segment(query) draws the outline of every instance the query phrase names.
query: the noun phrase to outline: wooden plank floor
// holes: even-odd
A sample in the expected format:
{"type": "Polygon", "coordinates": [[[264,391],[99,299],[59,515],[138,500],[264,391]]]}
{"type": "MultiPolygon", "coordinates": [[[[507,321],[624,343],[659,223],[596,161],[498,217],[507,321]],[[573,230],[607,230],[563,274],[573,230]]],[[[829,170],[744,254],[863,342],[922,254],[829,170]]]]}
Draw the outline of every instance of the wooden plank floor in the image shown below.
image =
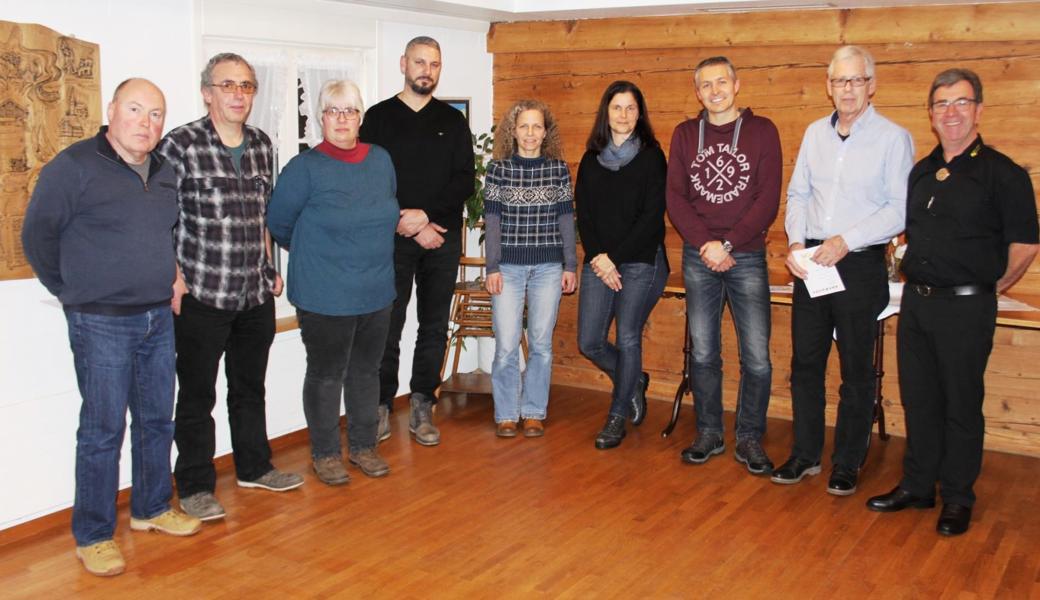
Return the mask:
{"type": "MultiPolygon", "coordinates": [[[[407,439],[407,410],[395,412],[392,438],[380,447],[394,470],[387,479],[369,480],[352,468],[353,483],[341,488],[325,487],[312,476],[306,442],[278,450],[274,461],[282,468],[308,473],[304,487],[285,494],[239,489],[227,469],[220,473],[217,492],[229,512],[226,520],[206,525],[198,536],[181,539],[129,531],[127,507],[120,507],[117,537],[129,564],[126,574],[106,580],[86,574],[76,561],[67,521],[0,547],[0,596],[7,598],[524,598],[528,597],[599,598],[1040,598],[1040,459],[987,452],[975,519],[967,535],[947,540],[933,532],[939,509],[882,515],[864,509],[867,496],[885,491],[897,481],[904,441],[875,442],[857,495],[841,499],[825,493],[826,473],[794,486],[779,486],[749,475],[732,457],[732,438],[727,438],[727,453],[702,466],[684,466],[677,456],[693,435],[693,418],[688,408],[671,439],[660,438],[669,405],[652,401],[646,422],[613,451],[595,451],[592,440],[606,412],[608,396],[601,392],[556,386],[544,439],[497,439],[493,434],[490,398],[476,395],[446,397],[437,413],[444,441],[436,448],[419,447],[407,439]]],[[[772,419],[766,447],[777,464],[787,457],[791,423],[772,419]]]]}

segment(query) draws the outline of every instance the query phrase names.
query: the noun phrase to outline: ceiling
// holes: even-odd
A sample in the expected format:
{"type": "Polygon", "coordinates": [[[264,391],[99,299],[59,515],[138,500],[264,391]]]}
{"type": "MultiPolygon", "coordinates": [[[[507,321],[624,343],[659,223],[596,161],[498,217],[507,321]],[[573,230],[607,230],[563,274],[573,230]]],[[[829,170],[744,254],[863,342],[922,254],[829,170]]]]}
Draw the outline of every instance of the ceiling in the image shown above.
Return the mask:
{"type": "Polygon", "coordinates": [[[959,4],[980,4],[964,0],[690,0],[678,2],[663,0],[328,0],[422,13],[459,17],[491,22],[502,22],[544,20],[560,20],[615,17],[677,15],[718,12],[738,12],[758,10],[849,8],[920,5],[959,4]]]}

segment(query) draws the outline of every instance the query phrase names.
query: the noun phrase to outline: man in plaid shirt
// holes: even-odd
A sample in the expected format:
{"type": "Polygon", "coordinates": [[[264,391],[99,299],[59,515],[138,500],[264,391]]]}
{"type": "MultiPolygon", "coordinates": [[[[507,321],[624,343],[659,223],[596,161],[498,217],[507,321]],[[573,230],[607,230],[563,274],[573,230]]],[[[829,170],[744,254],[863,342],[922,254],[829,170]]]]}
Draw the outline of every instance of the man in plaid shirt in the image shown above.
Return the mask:
{"type": "Polygon", "coordinates": [[[223,355],[228,383],[227,404],[238,486],[286,492],[303,484],[301,476],[276,470],[270,462],[271,452],[266,431],[265,380],[269,350],[275,334],[274,296],[281,295],[282,281],[271,263],[271,242],[265,226],[266,208],[272,188],[273,154],[270,138],[260,130],[246,124],[257,88],[255,70],[240,56],[228,53],[214,56],[202,72],[201,89],[209,114],[169,132],[158,149],[171,162],[177,177],[180,214],[175,236],[179,283],[173,299],[179,387],[176,409],[175,436],[178,452],[174,473],[182,510],[203,520],[221,519],[226,513],[214,495],[216,476],[212,458],[215,450],[215,424],[211,414],[216,402],[215,388],[220,359],[223,355]]]}

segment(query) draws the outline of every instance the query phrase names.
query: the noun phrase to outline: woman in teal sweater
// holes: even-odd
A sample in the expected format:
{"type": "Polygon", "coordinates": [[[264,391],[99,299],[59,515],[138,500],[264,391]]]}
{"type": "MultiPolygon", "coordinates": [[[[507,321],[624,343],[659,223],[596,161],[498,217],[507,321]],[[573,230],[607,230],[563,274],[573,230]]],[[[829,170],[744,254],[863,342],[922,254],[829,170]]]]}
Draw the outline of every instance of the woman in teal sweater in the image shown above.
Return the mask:
{"type": "Polygon", "coordinates": [[[375,450],[378,417],[379,365],[388,331],[391,307],[396,295],[394,283],[394,235],[399,215],[395,174],[389,154],[380,147],[357,141],[363,106],[358,88],[352,82],[333,80],[324,83],[319,98],[324,141],[292,159],[281,173],[268,208],[268,226],[276,242],[289,250],[288,297],[295,307],[308,360],[302,399],[311,441],[314,471],[325,484],[340,485],[350,481],[341,456],[339,421],[341,395],[348,417],[349,461],[371,478],[386,475],[390,468],[375,450]]]}

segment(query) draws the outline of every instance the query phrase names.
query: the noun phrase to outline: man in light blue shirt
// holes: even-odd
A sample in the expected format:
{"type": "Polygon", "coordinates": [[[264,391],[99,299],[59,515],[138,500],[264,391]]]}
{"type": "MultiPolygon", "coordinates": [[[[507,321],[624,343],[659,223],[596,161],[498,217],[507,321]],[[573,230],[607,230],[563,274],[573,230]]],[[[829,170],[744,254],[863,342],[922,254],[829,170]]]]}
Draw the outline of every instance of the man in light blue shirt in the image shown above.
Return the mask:
{"type": "Polygon", "coordinates": [[[889,301],[885,253],[886,243],[904,228],[907,178],[915,157],[910,133],[877,113],[869,101],[876,89],[875,63],[868,51],[855,46],[845,46],[835,51],[828,69],[827,91],[837,110],[807,127],[788,189],[785,225],[790,251],[785,265],[796,276],[792,317],[792,367],[791,382],[794,424],[794,445],[789,460],[772,474],[773,483],[797,484],[803,477],[820,473],[825,427],[825,377],[832,333],[836,332],[842,379],[828,492],[842,497],[854,493],[871,434],[876,381],[873,366],[873,350],[876,333],[876,317],[889,301]],[[794,257],[794,250],[817,247],[811,259],[819,265],[836,266],[846,290],[811,299],[804,283],[807,271],[794,257]]]}

